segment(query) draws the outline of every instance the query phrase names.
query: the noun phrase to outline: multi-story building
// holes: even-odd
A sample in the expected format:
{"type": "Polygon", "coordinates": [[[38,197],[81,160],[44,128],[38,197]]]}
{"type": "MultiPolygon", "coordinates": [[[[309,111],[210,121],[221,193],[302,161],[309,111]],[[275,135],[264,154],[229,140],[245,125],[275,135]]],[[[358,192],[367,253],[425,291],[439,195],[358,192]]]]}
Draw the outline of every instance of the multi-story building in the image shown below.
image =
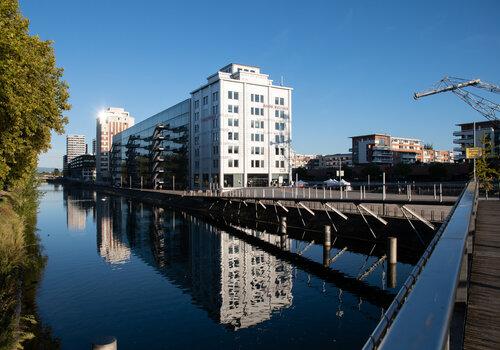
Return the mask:
{"type": "Polygon", "coordinates": [[[190,154],[191,188],[214,188],[256,186],[265,186],[287,182],[291,179],[290,152],[292,110],[292,88],[273,84],[268,75],[261,73],[259,67],[236,64],[229,64],[207,78],[207,83],[191,92],[191,113],[190,154]]]}
{"type": "Polygon", "coordinates": [[[454,159],[454,154],[452,151],[444,150],[424,149],[422,153],[422,158],[423,156],[422,162],[425,163],[453,163],[454,159]]]}
{"type": "Polygon", "coordinates": [[[402,163],[409,164],[417,162],[417,161],[422,162],[423,158],[422,152],[423,150],[423,144],[421,140],[412,138],[394,137],[391,136],[391,149],[393,152],[393,163],[402,163]]]}
{"type": "Polygon", "coordinates": [[[371,134],[367,135],[355,136],[351,137],[352,141],[352,164],[367,164],[371,163],[382,164],[393,164],[393,153],[391,147],[391,139],[390,135],[384,134],[371,134]]]}
{"type": "Polygon", "coordinates": [[[129,187],[160,188],[187,188],[189,183],[188,138],[189,131],[190,109],[191,103],[189,98],[142,121],[114,136],[110,157],[110,166],[113,185],[120,185],[129,187]]]}
{"type": "Polygon", "coordinates": [[[191,92],[191,98],[177,104],[116,135],[113,139],[113,147],[110,157],[115,185],[157,188],[173,188],[175,179],[175,188],[214,189],[233,187],[278,185],[289,182],[291,178],[291,156],[290,151],[291,129],[291,88],[275,85],[268,75],[261,73],[258,67],[235,64],[229,64],[207,78],[206,84],[191,92]]]}
{"type": "Polygon", "coordinates": [[[82,155],[86,153],[86,149],[85,136],[83,135],[66,135],[66,153],[63,157],[63,173],[67,175],[67,170],[69,162],[76,157],[82,155]]]}
{"type": "Polygon", "coordinates": [[[67,176],[70,178],[86,182],[90,181],[94,181],[96,178],[96,159],[94,155],[84,154],[74,158],[68,163],[67,172],[67,176]]]}
{"type": "Polygon", "coordinates": [[[292,149],[291,154],[292,154],[291,159],[291,167],[294,168],[307,167],[309,162],[312,160],[317,158],[317,155],[310,155],[294,153],[292,149]]]}
{"type": "Polygon", "coordinates": [[[464,162],[466,158],[466,148],[473,147],[484,147],[483,141],[486,136],[491,142],[493,154],[498,156],[500,153],[500,129],[497,123],[489,121],[481,121],[477,122],[473,122],[469,123],[457,124],[461,129],[452,133],[456,138],[452,143],[459,145],[454,148],[455,154],[455,162],[464,162]],[[474,132],[474,125],[475,126],[475,134],[474,132]],[[474,133],[476,138],[474,140],[474,133]]]}
{"type": "Polygon", "coordinates": [[[100,112],[97,119],[96,128],[96,163],[97,179],[100,181],[110,181],[109,154],[112,144],[113,136],[134,125],[134,118],[130,116],[130,114],[122,108],[115,108],[111,107],[100,112]]]}
{"type": "Polygon", "coordinates": [[[95,155],[96,153],[96,139],[94,139],[96,138],[92,139],[92,153],[90,154],[95,155]]]}

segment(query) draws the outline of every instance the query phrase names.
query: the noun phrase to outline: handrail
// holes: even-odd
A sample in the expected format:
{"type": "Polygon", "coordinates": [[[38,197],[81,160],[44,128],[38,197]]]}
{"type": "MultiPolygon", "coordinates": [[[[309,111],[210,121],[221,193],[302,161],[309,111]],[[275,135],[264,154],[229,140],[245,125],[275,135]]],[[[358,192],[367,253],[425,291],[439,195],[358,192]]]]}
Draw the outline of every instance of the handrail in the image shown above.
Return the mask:
{"type": "Polygon", "coordinates": [[[459,281],[462,262],[465,252],[470,223],[475,210],[477,198],[477,187],[475,182],[471,181],[466,187],[424,253],[364,346],[364,350],[373,349],[393,350],[400,349],[443,349],[447,345],[451,318],[453,313],[456,292],[459,281]]]}

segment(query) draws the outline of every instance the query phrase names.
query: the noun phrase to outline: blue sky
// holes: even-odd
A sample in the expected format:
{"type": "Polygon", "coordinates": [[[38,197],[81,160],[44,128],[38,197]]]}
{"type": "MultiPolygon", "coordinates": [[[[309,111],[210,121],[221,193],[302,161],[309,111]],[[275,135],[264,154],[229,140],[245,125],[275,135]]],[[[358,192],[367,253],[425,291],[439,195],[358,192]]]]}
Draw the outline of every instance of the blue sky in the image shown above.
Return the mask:
{"type": "MultiPolygon", "coordinates": [[[[349,136],[375,132],[420,138],[438,148],[451,149],[455,123],[481,120],[481,116],[452,94],[443,94],[416,101],[412,99],[412,92],[428,88],[444,75],[481,79],[500,84],[500,29],[498,17],[500,2],[496,1],[269,1],[201,1],[21,0],[21,11],[31,20],[30,31],[44,39],[53,39],[58,65],[65,69],[64,77],[70,86],[72,110],[67,113],[70,120],[65,132],[85,134],[89,142],[95,134],[95,118],[97,111],[107,106],[125,107],[139,121],[187,97],[190,91],[204,82],[206,77],[229,62],[258,65],[277,82],[283,75],[285,84],[294,87],[293,146],[299,153],[327,153],[346,152],[350,146],[349,136]]],[[[39,166],[61,167],[65,146],[65,136],[54,136],[51,151],[40,157],[39,166]]]]}

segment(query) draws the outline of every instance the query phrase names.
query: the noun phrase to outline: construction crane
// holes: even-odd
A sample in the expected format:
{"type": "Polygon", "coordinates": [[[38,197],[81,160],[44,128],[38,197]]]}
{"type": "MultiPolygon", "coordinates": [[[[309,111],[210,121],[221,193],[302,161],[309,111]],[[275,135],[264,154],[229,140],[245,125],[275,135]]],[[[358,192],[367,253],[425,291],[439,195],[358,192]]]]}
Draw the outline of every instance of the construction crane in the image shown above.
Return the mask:
{"type": "Polygon", "coordinates": [[[489,92],[500,94],[500,87],[493,84],[484,82],[479,79],[471,80],[453,77],[445,77],[435,84],[433,89],[419,93],[414,93],[413,97],[416,100],[420,98],[444,92],[450,91],[456,95],[474,109],[480,113],[494,124],[498,125],[499,120],[496,115],[500,110],[500,104],[494,102],[464,89],[469,87],[473,87],[485,90],[489,92]]]}

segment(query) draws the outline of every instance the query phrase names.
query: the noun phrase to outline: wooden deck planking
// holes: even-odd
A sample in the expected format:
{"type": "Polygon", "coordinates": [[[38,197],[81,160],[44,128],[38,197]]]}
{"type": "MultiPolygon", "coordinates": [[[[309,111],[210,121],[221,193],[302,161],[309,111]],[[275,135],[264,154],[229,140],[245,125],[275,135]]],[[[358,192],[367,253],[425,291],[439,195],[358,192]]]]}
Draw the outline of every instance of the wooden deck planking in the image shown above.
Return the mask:
{"type": "Polygon", "coordinates": [[[470,283],[465,330],[464,349],[468,350],[485,349],[500,349],[500,201],[480,201],[478,207],[472,264],[470,278],[470,283]]]}

